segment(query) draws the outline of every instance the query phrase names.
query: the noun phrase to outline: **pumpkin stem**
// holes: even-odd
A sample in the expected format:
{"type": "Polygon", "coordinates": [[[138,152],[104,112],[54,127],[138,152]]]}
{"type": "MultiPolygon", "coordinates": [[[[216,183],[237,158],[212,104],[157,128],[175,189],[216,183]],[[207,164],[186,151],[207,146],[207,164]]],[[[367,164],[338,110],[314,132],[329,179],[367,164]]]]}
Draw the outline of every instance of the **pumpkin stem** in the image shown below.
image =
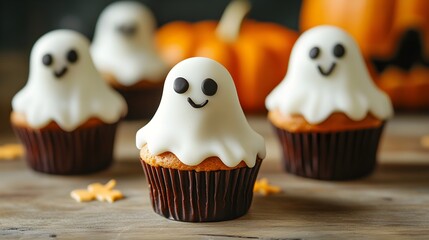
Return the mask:
{"type": "Polygon", "coordinates": [[[229,3],[224,12],[220,20],[216,29],[216,33],[219,38],[226,42],[234,42],[238,37],[241,27],[243,21],[245,17],[251,8],[250,2],[247,0],[234,0],[229,3]]]}

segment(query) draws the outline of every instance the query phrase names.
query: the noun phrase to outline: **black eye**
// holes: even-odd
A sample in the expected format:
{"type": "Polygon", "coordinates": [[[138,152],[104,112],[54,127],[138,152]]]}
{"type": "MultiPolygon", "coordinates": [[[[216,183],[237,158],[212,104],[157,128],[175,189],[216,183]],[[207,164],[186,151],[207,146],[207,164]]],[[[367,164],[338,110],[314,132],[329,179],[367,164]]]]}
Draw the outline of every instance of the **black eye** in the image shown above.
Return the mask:
{"type": "Polygon", "coordinates": [[[53,59],[51,54],[45,54],[42,58],[42,62],[45,66],[49,66],[53,63],[53,59]]]}
{"type": "Polygon", "coordinates": [[[127,37],[130,37],[136,34],[137,30],[137,24],[131,24],[127,25],[122,25],[116,28],[122,34],[127,37]]]}
{"type": "Polygon", "coordinates": [[[74,63],[78,60],[78,56],[77,52],[74,49],[70,50],[67,54],[67,59],[70,63],[74,63]]]}
{"type": "Polygon", "coordinates": [[[344,56],[345,54],[345,49],[343,45],[341,44],[336,44],[334,47],[333,52],[334,56],[337,56],[335,57],[340,58],[344,56]]]}
{"type": "Polygon", "coordinates": [[[188,89],[189,88],[189,84],[187,80],[186,79],[182,77],[177,77],[174,82],[174,86],[173,87],[175,92],[181,94],[185,93],[188,89]]]}
{"type": "Polygon", "coordinates": [[[311,59],[315,59],[319,56],[320,52],[320,49],[318,47],[314,47],[310,50],[309,55],[311,59]]]}
{"type": "Polygon", "coordinates": [[[202,90],[203,93],[208,96],[212,96],[216,94],[218,87],[217,83],[212,79],[210,78],[208,78],[203,81],[201,86],[202,90]]]}

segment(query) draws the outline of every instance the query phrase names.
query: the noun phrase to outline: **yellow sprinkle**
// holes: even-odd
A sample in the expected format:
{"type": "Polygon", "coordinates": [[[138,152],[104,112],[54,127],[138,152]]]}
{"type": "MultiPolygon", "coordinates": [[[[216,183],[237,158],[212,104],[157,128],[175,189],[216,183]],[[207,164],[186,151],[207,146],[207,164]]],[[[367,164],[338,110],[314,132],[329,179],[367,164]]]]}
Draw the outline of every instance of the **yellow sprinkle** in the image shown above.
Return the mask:
{"type": "MultiPolygon", "coordinates": [[[[102,198],[104,199],[100,201],[108,201],[109,203],[113,203],[115,201],[123,198],[123,196],[121,192],[117,190],[113,190],[107,195],[103,195],[102,198]]],[[[99,198],[97,195],[97,199],[99,198]]]]}
{"type": "Polygon", "coordinates": [[[113,189],[116,185],[116,180],[112,179],[105,185],[107,189],[113,189]]]}
{"type": "Polygon", "coordinates": [[[21,144],[5,144],[7,145],[0,146],[0,160],[14,160],[24,155],[24,149],[21,144]]]}
{"type": "Polygon", "coordinates": [[[87,190],[91,192],[96,192],[108,190],[105,186],[105,185],[98,183],[94,183],[89,185],[88,184],[87,190]]]}
{"type": "Polygon", "coordinates": [[[262,179],[256,181],[254,187],[253,192],[256,192],[261,194],[265,196],[272,194],[275,194],[281,192],[281,191],[280,187],[271,185],[269,184],[267,179],[266,178],[262,178],[262,179]]]}
{"type": "Polygon", "coordinates": [[[106,201],[110,203],[112,203],[117,200],[122,199],[123,197],[122,193],[118,190],[114,190],[115,184],[116,186],[116,181],[112,179],[108,183],[104,185],[99,183],[95,183],[88,185],[87,190],[78,189],[71,192],[71,197],[80,202],[85,201],[90,201],[96,199],[99,201],[106,201]]]}
{"type": "Polygon", "coordinates": [[[70,195],[71,195],[72,198],[79,202],[86,202],[91,201],[95,199],[95,194],[84,189],[76,189],[78,190],[73,190],[70,195]]]}
{"type": "Polygon", "coordinates": [[[429,135],[425,135],[427,136],[423,136],[421,139],[421,145],[425,148],[429,149],[429,135]]]}

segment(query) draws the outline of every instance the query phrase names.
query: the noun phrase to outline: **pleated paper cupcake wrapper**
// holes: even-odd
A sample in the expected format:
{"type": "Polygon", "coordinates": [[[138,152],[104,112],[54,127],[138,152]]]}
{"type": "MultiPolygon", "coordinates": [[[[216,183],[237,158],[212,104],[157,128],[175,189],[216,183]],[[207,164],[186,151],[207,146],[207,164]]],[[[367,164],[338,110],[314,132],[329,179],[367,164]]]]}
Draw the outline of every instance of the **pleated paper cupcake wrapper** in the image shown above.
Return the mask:
{"type": "Polygon", "coordinates": [[[85,174],[94,172],[108,168],[111,165],[113,157],[113,147],[117,124],[105,124],[92,127],[85,127],[79,128],[71,132],[67,132],[60,129],[32,129],[24,127],[13,126],[15,132],[23,144],[26,150],[26,158],[29,165],[36,171],[52,174],[70,175],[73,174],[85,174]]]}
{"type": "Polygon", "coordinates": [[[130,89],[125,89],[119,88],[115,89],[125,98],[128,106],[128,112],[125,120],[151,119],[155,113],[159,105],[161,98],[163,85],[162,87],[162,83],[160,86],[152,87],[145,89],[146,88],[130,89]]]}
{"type": "Polygon", "coordinates": [[[349,180],[359,178],[370,174],[374,169],[376,165],[376,156],[380,138],[385,124],[377,128],[372,128],[347,131],[341,131],[329,133],[293,133],[274,127],[279,138],[282,148],[284,168],[288,172],[297,175],[310,178],[326,180],[349,180]]]}
{"type": "Polygon", "coordinates": [[[252,169],[247,167],[230,170],[209,171],[207,172],[185,171],[152,166],[141,160],[142,165],[149,185],[150,197],[154,211],[160,215],[173,220],[191,222],[207,222],[228,220],[237,218],[247,213],[250,207],[253,196],[253,189],[262,160],[258,160],[256,164],[252,169]]]}

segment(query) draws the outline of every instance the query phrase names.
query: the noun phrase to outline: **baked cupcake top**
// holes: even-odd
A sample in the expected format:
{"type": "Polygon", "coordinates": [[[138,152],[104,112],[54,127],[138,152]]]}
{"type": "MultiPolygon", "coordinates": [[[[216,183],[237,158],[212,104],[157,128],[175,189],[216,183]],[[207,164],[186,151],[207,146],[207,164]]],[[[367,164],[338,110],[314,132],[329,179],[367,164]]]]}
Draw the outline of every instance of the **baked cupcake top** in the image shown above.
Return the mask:
{"type": "Polygon", "coordinates": [[[91,52],[95,65],[101,72],[113,74],[118,82],[125,86],[130,86],[142,80],[149,81],[160,81],[164,79],[168,70],[166,65],[159,56],[156,50],[154,39],[154,33],[156,25],[155,18],[149,9],[137,2],[131,2],[123,1],[110,4],[101,14],[97,22],[94,39],[91,48],[91,52]]]}
{"type": "Polygon", "coordinates": [[[263,159],[265,155],[265,143],[263,137],[254,131],[248,123],[239,102],[234,83],[230,74],[222,65],[215,61],[207,58],[197,57],[184,60],[173,67],[167,76],[164,86],[162,98],[158,109],[151,121],[136,133],[136,145],[140,150],[145,144],[153,156],[168,152],[175,154],[180,161],[187,165],[194,166],[199,164],[209,157],[218,157],[227,167],[233,167],[243,161],[250,167],[254,166],[257,158],[263,159]]]}
{"type": "Polygon", "coordinates": [[[89,53],[89,41],[82,35],[72,30],[55,30],[44,35],[34,44],[30,58],[30,70],[28,82],[14,97],[12,101],[13,112],[24,114],[27,122],[32,128],[41,128],[53,121],[66,131],[72,131],[91,118],[98,118],[106,123],[112,123],[117,121],[126,114],[126,101],[106,83],[95,68],[89,53]]]}
{"type": "Polygon", "coordinates": [[[369,113],[381,120],[387,119],[393,115],[393,111],[390,99],[385,93],[378,89],[372,80],[366,67],[362,56],[356,43],[349,34],[339,28],[331,26],[318,26],[303,33],[294,45],[291,55],[287,74],[284,79],[269,95],[266,100],[266,107],[271,111],[277,110],[286,115],[302,115],[306,121],[312,124],[319,124],[325,120],[334,113],[345,113],[351,120],[358,121],[364,119],[369,113]]]}

